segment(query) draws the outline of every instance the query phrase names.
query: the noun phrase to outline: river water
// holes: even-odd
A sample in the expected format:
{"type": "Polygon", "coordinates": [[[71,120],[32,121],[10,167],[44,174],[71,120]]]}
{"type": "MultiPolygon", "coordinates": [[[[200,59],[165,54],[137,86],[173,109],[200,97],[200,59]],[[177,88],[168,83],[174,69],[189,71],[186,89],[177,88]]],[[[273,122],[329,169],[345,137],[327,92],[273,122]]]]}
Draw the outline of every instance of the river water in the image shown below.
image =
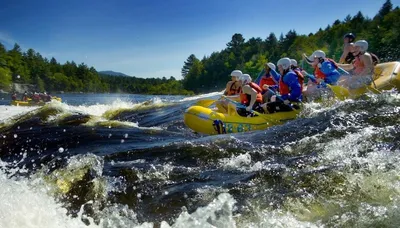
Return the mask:
{"type": "Polygon", "coordinates": [[[8,105],[10,101],[8,95],[0,95],[0,227],[229,227],[400,227],[400,95],[394,91],[378,95],[368,95],[358,100],[334,101],[307,104],[298,119],[261,131],[226,135],[206,136],[194,133],[183,124],[183,111],[204,97],[218,98],[219,92],[193,97],[110,94],[60,94],[64,103],[53,102],[43,107],[17,107],[8,105]]]}

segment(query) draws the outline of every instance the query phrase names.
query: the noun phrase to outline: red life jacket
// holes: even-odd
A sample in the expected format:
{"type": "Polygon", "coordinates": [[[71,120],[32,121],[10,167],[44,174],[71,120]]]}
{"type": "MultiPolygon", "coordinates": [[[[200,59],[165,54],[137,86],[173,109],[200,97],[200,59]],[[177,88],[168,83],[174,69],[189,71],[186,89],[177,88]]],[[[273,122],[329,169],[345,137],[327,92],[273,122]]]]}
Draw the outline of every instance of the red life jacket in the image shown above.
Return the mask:
{"type": "MultiPolygon", "coordinates": [[[[288,85],[283,81],[283,77],[285,76],[281,76],[280,78],[279,85],[279,91],[280,95],[286,95],[290,93],[290,89],[288,85]]],[[[301,87],[301,91],[303,91],[304,76],[297,70],[292,71],[297,75],[297,78],[299,83],[301,87]]]]}
{"type": "MultiPolygon", "coordinates": [[[[261,93],[262,91],[262,89],[256,84],[252,82],[248,83],[248,84],[252,89],[256,90],[257,94],[256,101],[260,103],[264,102],[263,101],[263,98],[261,93]]],[[[240,96],[241,103],[247,106],[249,103],[251,99],[251,96],[248,94],[243,93],[243,92],[241,89],[240,96]]]]}
{"type": "Polygon", "coordinates": [[[264,85],[272,86],[277,85],[277,84],[273,78],[272,76],[268,77],[264,77],[264,75],[261,79],[259,85],[260,83],[260,88],[264,89],[263,88],[264,85]]]}
{"type": "MultiPolygon", "coordinates": [[[[325,80],[326,76],[320,69],[321,68],[317,66],[314,71],[314,73],[315,77],[321,79],[325,80]]],[[[334,64],[335,69],[338,69],[338,67],[335,61],[329,58],[327,58],[323,61],[328,61],[334,64]]]]}

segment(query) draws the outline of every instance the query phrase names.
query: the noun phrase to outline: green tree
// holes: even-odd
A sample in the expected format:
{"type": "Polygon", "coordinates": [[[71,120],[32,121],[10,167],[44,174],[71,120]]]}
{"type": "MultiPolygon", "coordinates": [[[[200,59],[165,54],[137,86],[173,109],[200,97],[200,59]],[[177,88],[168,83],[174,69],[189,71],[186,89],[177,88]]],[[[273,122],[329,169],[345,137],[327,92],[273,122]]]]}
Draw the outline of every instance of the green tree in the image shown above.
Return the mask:
{"type": "Polygon", "coordinates": [[[7,68],[0,67],[0,89],[7,91],[9,91],[11,83],[12,83],[12,78],[10,70],[7,68]]]}
{"type": "Polygon", "coordinates": [[[184,64],[181,70],[181,74],[184,79],[190,70],[192,66],[194,61],[198,60],[194,54],[191,54],[184,63],[184,64]]]}
{"type": "Polygon", "coordinates": [[[387,0],[383,5],[376,16],[377,19],[382,19],[388,14],[392,11],[393,7],[393,5],[390,0],[387,0]]]}

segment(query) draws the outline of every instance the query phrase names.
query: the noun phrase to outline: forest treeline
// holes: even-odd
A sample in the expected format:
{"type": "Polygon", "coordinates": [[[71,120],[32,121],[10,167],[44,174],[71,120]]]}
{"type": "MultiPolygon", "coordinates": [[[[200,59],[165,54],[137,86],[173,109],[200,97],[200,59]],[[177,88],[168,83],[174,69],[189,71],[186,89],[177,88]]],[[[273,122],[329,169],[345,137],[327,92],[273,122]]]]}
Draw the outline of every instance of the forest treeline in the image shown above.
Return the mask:
{"type": "MultiPolygon", "coordinates": [[[[316,33],[311,33],[307,35],[300,35],[294,30],[290,30],[286,35],[280,34],[278,39],[274,33],[270,33],[265,39],[259,38],[251,38],[246,41],[241,33],[234,34],[224,50],[218,52],[214,52],[209,55],[199,59],[194,55],[190,55],[184,63],[182,70],[183,84],[185,89],[198,93],[214,91],[218,88],[222,89],[230,78],[229,75],[232,70],[239,69],[246,73],[248,73],[255,79],[267,61],[275,63],[282,57],[288,57],[293,58],[301,63],[301,57],[302,53],[310,54],[314,51],[319,49],[324,50],[328,57],[338,61],[342,53],[343,47],[343,37],[346,33],[353,32],[356,36],[356,40],[364,39],[369,42],[369,50],[380,57],[381,62],[390,61],[396,61],[400,59],[400,11],[399,7],[394,8],[390,0],[387,0],[376,15],[372,19],[365,17],[360,11],[354,16],[349,15],[341,21],[337,20],[323,29],[319,29],[316,33]]],[[[305,63],[304,68],[308,69],[305,63]]],[[[314,19],[313,23],[317,23],[314,19]]]]}
{"type": "Polygon", "coordinates": [[[24,53],[18,44],[8,51],[0,42],[0,89],[7,91],[12,90],[12,83],[34,84],[39,92],[44,91],[57,92],[61,91],[68,92],[95,92],[99,93],[110,92],[144,94],[168,94],[172,95],[179,94],[185,95],[219,90],[223,88],[228,80],[230,72],[236,68],[250,74],[254,79],[258,75],[266,61],[276,62],[282,57],[296,58],[300,63],[302,53],[310,54],[315,50],[320,49],[325,51],[328,57],[339,60],[342,51],[344,34],[351,32],[355,34],[357,40],[364,39],[369,42],[369,50],[378,55],[382,62],[400,60],[400,7],[393,8],[391,1],[387,0],[373,18],[365,17],[360,11],[354,16],[349,15],[342,20],[337,20],[323,29],[319,29],[316,33],[311,33],[307,35],[300,35],[295,30],[291,30],[284,35],[280,34],[279,39],[274,33],[270,33],[265,39],[259,37],[246,40],[241,33],[234,34],[224,50],[211,53],[200,60],[193,54],[188,57],[182,68],[182,80],[176,80],[173,76],[160,78],[143,78],[124,76],[116,76],[102,75],[93,68],[83,63],[77,64],[73,61],[68,61],[62,65],[55,58],[47,59],[31,48],[24,53]]]}
{"type": "Polygon", "coordinates": [[[33,49],[29,49],[24,53],[17,43],[11,50],[7,50],[0,42],[0,90],[12,92],[13,88],[11,83],[33,84],[37,91],[35,92],[58,92],[62,91],[65,92],[106,93],[104,92],[119,93],[150,94],[171,95],[190,95],[194,92],[183,89],[182,81],[176,80],[173,76],[160,78],[142,78],[126,76],[119,76],[103,75],[97,72],[95,68],[89,67],[83,63],[78,65],[73,61],[60,64],[54,57],[49,60],[33,49]]]}

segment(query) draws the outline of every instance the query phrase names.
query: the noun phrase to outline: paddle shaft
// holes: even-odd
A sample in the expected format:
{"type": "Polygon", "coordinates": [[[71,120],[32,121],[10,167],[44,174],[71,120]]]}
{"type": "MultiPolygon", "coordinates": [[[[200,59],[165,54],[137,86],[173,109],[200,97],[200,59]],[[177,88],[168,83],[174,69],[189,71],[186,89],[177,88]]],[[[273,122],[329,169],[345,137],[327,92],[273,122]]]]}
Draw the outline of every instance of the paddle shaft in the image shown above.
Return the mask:
{"type": "MultiPolygon", "coordinates": [[[[239,102],[235,101],[225,97],[226,100],[236,105],[236,107],[242,108],[246,109],[247,107],[239,102]]],[[[262,114],[254,110],[250,111],[260,116],[262,116],[262,114]]]]}

